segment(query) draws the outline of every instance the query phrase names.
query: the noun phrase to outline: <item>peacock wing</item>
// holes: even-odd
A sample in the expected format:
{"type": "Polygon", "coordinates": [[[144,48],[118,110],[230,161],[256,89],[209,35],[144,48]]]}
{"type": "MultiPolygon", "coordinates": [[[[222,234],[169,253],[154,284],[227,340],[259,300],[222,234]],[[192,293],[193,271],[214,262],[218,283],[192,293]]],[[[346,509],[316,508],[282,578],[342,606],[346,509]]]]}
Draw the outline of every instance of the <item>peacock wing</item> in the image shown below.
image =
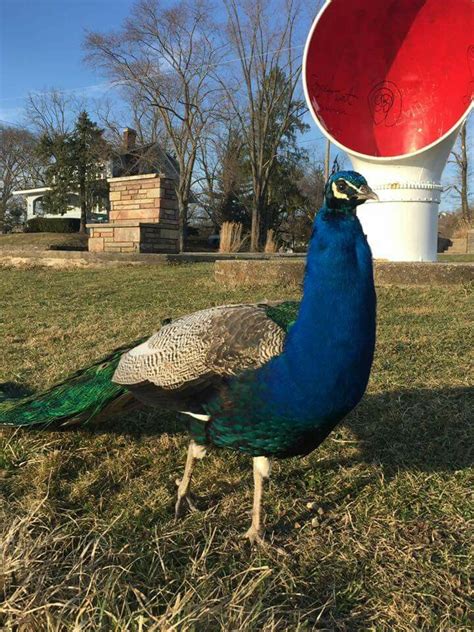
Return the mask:
{"type": "Polygon", "coordinates": [[[206,309],[177,319],[165,325],[147,341],[131,350],[122,357],[113,377],[114,382],[125,386],[135,394],[137,398],[146,403],[181,410],[200,410],[200,406],[213,395],[226,378],[248,369],[259,367],[282,350],[286,332],[268,316],[265,305],[230,305],[206,309]]]}

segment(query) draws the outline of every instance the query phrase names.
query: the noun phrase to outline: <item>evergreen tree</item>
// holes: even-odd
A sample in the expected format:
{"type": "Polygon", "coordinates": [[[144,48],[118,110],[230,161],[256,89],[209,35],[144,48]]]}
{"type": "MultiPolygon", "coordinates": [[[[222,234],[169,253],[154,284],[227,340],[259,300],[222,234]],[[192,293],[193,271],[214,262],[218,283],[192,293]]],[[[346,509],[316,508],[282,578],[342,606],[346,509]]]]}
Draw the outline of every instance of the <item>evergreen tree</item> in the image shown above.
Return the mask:
{"type": "Polygon", "coordinates": [[[66,133],[46,134],[46,133],[41,136],[37,150],[39,158],[47,165],[44,172],[45,184],[51,189],[43,195],[43,208],[45,212],[53,214],[58,214],[62,215],[66,213],[69,207],[69,198],[71,194],[75,189],[75,183],[74,170],[71,155],[71,135],[66,133]]]}
{"type": "Polygon", "coordinates": [[[81,209],[81,218],[80,231],[85,233],[85,226],[88,216],[95,204],[102,205],[108,191],[107,181],[104,177],[104,162],[107,156],[108,150],[106,142],[103,136],[103,130],[90,120],[88,113],[84,111],[79,114],[71,139],[72,158],[75,165],[75,171],[81,209]]]}
{"type": "Polygon", "coordinates": [[[44,206],[48,213],[65,214],[70,206],[70,194],[78,194],[81,211],[80,226],[80,232],[84,232],[88,218],[95,205],[102,206],[107,198],[108,185],[104,175],[104,162],[108,153],[107,143],[103,137],[103,131],[89,117],[86,111],[79,113],[73,132],[53,135],[45,134],[40,141],[38,151],[41,157],[48,165],[46,169],[46,184],[51,188],[45,195],[43,201],[44,206]]]}
{"type": "Polygon", "coordinates": [[[204,176],[200,200],[202,205],[214,226],[214,230],[218,232],[223,222],[235,222],[243,224],[245,230],[250,229],[250,215],[246,205],[250,188],[245,163],[247,161],[244,143],[241,135],[232,122],[227,121],[227,125],[218,130],[207,147],[201,146],[200,165],[204,176]]]}
{"type": "Polygon", "coordinates": [[[222,153],[220,170],[218,174],[217,191],[219,225],[226,221],[242,223],[245,229],[250,229],[250,217],[245,204],[245,193],[246,179],[244,170],[245,152],[243,140],[237,130],[231,126],[228,131],[226,142],[222,153]]]}
{"type": "Polygon", "coordinates": [[[307,151],[298,146],[296,138],[297,131],[305,131],[305,124],[299,119],[294,119],[286,135],[282,138],[269,180],[266,192],[266,201],[265,210],[261,220],[261,228],[262,238],[266,236],[266,232],[270,229],[278,231],[285,218],[290,214],[297,213],[306,207],[307,200],[300,189],[299,183],[307,171],[309,159],[307,151]]]}

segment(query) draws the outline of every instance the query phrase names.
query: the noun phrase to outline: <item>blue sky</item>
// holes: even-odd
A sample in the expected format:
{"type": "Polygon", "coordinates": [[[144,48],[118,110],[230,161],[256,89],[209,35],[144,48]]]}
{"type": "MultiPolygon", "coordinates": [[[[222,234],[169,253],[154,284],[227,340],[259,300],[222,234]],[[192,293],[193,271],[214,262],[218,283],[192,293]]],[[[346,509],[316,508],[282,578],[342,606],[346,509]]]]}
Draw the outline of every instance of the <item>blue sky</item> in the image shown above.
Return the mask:
{"type": "MultiPolygon", "coordinates": [[[[87,31],[109,32],[119,28],[134,4],[133,0],[0,0],[0,122],[19,125],[24,123],[23,101],[29,92],[42,92],[53,87],[62,91],[71,91],[82,97],[95,99],[107,93],[110,98],[114,93],[107,86],[106,78],[97,73],[83,61],[84,53],[82,46],[87,31]]],[[[319,157],[323,156],[324,142],[308,114],[307,121],[312,127],[302,140],[305,147],[319,157]]],[[[446,183],[451,176],[451,167],[447,167],[444,179],[446,183]]],[[[305,44],[306,24],[301,33],[301,44],[305,44]]],[[[441,208],[449,207],[448,198],[445,194],[441,208]]],[[[471,119],[470,129],[472,138],[473,127],[471,119]]]]}
{"type": "Polygon", "coordinates": [[[131,4],[130,0],[0,0],[0,119],[13,123],[21,123],[23,114],[22,109],[25,95],[33,91],[41,91],[53,87],[63,90],[77,90],[78,94],[88,96],[99,94],[99,88],[90,87],[106,81],[83,62],[82,44],[87,30],[109,30],[118,28],[128,14],[131,4]]]}

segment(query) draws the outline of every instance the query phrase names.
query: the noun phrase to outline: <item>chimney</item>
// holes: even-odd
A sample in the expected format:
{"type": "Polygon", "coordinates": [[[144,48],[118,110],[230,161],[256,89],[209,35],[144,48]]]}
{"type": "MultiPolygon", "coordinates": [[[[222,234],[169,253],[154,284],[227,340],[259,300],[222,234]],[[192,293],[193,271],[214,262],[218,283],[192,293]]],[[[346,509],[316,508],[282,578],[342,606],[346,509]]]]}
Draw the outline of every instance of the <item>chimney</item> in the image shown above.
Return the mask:
{"type": "Polygon", "coordinates": [[[125,149],[129,151],[135,148],[136,141],[137,132],[131,128],[125,128],[123,132],[123,144],[125,149]]]}

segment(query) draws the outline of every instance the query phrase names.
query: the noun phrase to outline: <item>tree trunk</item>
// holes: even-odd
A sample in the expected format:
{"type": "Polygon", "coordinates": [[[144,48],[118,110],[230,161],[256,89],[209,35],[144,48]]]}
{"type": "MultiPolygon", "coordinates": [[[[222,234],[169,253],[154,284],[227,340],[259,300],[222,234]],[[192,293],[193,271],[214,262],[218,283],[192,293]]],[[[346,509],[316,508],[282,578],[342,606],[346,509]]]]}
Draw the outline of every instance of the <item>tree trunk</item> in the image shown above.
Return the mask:
{"type": "Polygon", "coordinates": [[[185,242],[185,231],[187,216],[187,210],[188,204],[181,197],[178,192],[177,198],[178,196],[178,248],[180,253],[184,252],[185,242]]]}
{"type": "Polygon", "coordinates": [[[2,200],[0,200],[0,233],[4,233],[5,231],[5,225],[6,207],[7,209],[6,201],[2,200]]]}
{"type": "Polygon", "coordinates": [[[250,252],[258,252],[265,242],[266,236],[265,227],[267,223],[267,206],[268,202],[267,197],[267,189],[265,184],[262,184],[258,178],[254,178],[253,204],[251,222],[251,233],[250,252]]]}
{"type": "Polygon", "coordinates": [[[255,205],[252,210],[251,225],[251,231],[250,252],[258,252],[259,243],[260,227],[260,213],[258,208],[255,205]]]}
{"type": "Polygon", "coordinates": [[[86,232],[87,214],[86,190],[85,182],[81,178],[80,185],[80,201],[81,211],[79,232],[83,234],[87,233],[86,232]]]}
{"type": "Polygon", "coordinates": [[[178,237],[178,249],[179,253],[185,252],[184,251],[184,223],[182,215],[180,211],[179,215],[179,219],[178,226],[179,230],[178,237]]]}
{"type": "Polygon", "coordinates": [[[260,232],[260,245],[263,250],[266,247],[268,231],[273,228],[272,218],[270,216],[270,200],[267,200],[267,203],[261,215],[260,232]]]}

